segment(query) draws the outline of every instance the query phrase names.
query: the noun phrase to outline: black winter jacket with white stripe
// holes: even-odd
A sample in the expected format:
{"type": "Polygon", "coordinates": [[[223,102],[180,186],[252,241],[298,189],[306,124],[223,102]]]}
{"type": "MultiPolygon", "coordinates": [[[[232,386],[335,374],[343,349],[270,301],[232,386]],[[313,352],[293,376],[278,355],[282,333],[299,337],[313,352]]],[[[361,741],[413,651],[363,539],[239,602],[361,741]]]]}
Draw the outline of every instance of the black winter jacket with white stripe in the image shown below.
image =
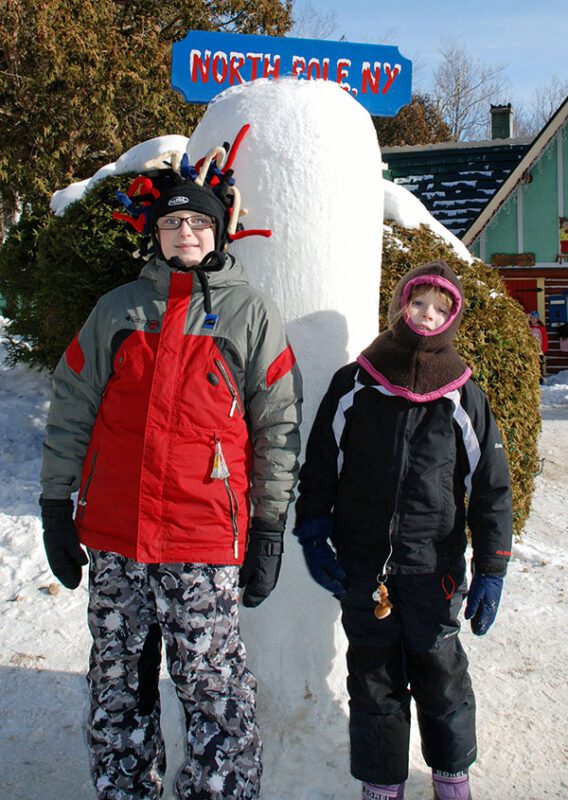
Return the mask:
{"type": "Polygon", "coordinates": [[[504,448],[487,399],[471,378],[461,386],[429,402],[416,402],[393,394],[356,362],[337,371],[321,404],[307,444],[306,461],[300,472],[300,495],[297,505],[297,521],[333,514],[333,540],[340,562],[363,562],[379,572],[430,573],[443,572],[462,558],[467,544],[466,523],[471,531],[475,567],[480,573],[505,575],[512,542],[512,507],[509,474],[504,448]]]}

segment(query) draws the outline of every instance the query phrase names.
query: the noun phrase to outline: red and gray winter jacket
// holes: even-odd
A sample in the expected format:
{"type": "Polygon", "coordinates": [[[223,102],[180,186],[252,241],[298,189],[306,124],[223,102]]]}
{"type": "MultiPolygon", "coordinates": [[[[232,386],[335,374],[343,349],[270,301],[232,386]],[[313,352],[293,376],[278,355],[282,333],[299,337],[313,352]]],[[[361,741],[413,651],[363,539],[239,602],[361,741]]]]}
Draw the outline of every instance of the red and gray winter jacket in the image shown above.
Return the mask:
{"type": "Polygon", "coordinates": [[[277,309],[269,299],[250,287],[242,267],[228,255],[223,271],[207,273],[211,295],[211,314],[205,312],[203,287],[195,273],[173,272],[163,261],[153,260],[144,267],[139,279],[103,295],[56,368],[43,457],[42,480],[44,498],[65,498],[79,489],[76,522],[81,542],[89,547],[114,552],[145,563],[179,562],[241,564],[245,553],[250,513],[272,526],[284,520],[296,478],[301,400],[301,379],[277,309]]]}

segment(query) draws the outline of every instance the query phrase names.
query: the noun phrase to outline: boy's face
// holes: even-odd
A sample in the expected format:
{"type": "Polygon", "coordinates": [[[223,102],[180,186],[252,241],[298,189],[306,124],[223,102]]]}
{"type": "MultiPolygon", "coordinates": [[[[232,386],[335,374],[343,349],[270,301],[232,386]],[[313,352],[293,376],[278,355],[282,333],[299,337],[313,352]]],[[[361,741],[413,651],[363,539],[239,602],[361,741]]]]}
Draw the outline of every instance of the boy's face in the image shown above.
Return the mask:
{"type": "Polygon", "coordinates": [[[406,309],[408,316],[417,329],[427,331],[434,331],[446,323],[449,318],[451,310],[448,302],[437,292],[432,288],[410,299],[406,309]]]}
{"type": "Polygon", "coordinates": [[[215,229],[211,219],[202,213],[189,210],[181,210],[172,212],[158,219],[157,224],[157,234],[163,256],[167,260],[177,256],[186,267],[196,266],[210,252],[215,249],[215,229]],[[183,221],[176,227],[178,218],[183,221]],[[191,219],[192,226],[188,224],[191,219]]]}

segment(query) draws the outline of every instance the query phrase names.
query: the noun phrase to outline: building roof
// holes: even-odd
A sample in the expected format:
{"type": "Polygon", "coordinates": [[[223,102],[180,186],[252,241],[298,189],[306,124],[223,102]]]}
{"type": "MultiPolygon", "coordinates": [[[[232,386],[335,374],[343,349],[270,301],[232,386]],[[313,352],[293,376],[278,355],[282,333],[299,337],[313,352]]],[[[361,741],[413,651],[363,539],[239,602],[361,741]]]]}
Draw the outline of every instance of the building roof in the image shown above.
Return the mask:
{"type": "Polygon", "coordinates": [[[532,139],[523,137],[475,142],[450,142],[434,144],[382,148],[382,159],[388,166],[386,177],[409,190],[421,201],[435,218],[459,238],[469,229],[530,148],[532,139]]]}
{"type": "Polygon", "coordinates": [[[568,118],[568,96],[554,114],[537,135],[528,149],[524,154],[522,158],[496,192],[482,211],[469,227],[462,238],[466,246],[470,247],[523,178],[551,141],[562,129],[568,118]]]}

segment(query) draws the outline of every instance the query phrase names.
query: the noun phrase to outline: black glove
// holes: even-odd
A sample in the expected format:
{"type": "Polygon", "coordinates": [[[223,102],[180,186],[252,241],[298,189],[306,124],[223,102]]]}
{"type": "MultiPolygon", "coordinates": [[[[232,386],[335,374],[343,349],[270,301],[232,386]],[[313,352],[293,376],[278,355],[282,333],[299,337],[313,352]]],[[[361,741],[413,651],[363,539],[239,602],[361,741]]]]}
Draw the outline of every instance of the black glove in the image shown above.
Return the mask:
{"type": "Polygon", "coordinates": [[[276,586],[280,570],[283,550],[283,532],[260,530],[255,525],[259,521],[254,521],[249,533],[248,544],[244,562],[240,570],[239,581],[239,587],[245,587],[242,597],[242,604],[247,607],[255,607],[264,601],[276,586]]]}
{"type": "Polygon", "coordinates": [[[73,519],[73,503],[70,499],[62,500],[40,498],[44,536],[44,545],[48,561],[51,569],[56,578],[66,587],[70,589],[76,589],[80,583],[82,575],[82,566],[88,563],[87,556],[80,546],[73,519]]]}

